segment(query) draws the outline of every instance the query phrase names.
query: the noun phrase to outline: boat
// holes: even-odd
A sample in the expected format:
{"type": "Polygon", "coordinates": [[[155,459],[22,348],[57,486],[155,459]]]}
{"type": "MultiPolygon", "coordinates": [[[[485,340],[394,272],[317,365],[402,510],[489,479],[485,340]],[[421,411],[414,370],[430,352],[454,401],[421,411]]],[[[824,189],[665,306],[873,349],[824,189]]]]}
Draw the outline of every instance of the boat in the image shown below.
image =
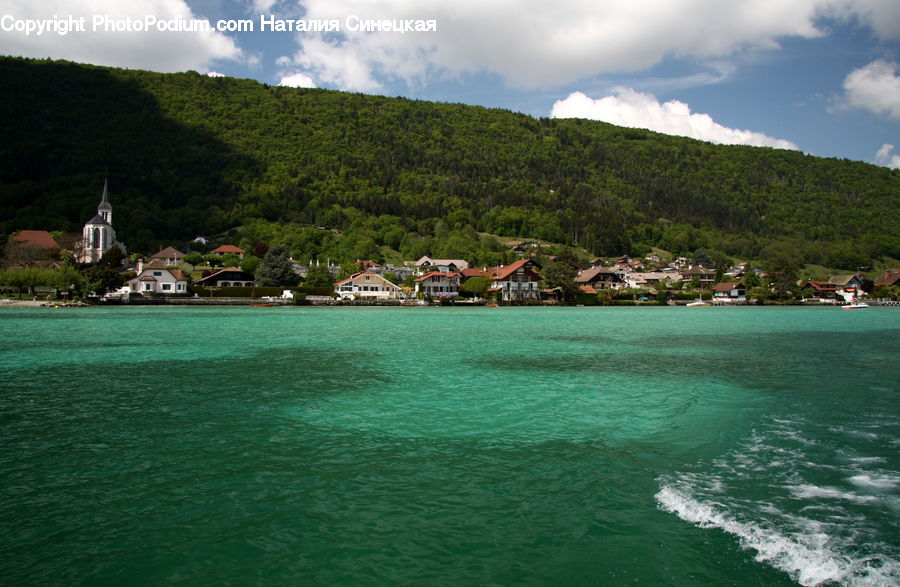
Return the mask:
{"type": "Polygon", "coordinates": [[[702,299],[702,295],[701,293],[697,300],[688,303],[685,307],[700,307],[709,306],[710,303],[702,299]]]}
{"type": "Polygon", "coordinates": [[[846,303],[840,307],[843,310],[850,310],[868,308],[869,305],[859,300],[856,296],[858,292],[856,288],[845,288],[844,292],[838,292],[844,299],[846,303]]]}
{"type": "Polygon", "coordinates": [[[841,310],[849,310],[858,309],[869,308],[869,305],[863,302],[856,300],[851,300],[850,303],[841,306],[841,310]]]}

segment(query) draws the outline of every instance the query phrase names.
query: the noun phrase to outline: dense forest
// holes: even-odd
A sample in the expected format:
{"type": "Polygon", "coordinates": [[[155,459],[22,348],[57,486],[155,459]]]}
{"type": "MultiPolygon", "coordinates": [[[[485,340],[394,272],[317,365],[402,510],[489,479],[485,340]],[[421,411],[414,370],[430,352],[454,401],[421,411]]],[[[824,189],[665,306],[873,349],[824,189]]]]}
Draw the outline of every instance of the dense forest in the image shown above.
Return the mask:
{"type": "Polygon", "coordinates": [[[283,242],[298,259],[328,255],[334,259],[413,257],[423,254],[488,262],[498,247],[481,233],[532,238],[575,245],[595,255],[640,254],[655,246],[681,255],[702,249],[748,260],[789,252],[805,262],[850,269],[900,255],[900,172],[860,162],[812,157],[798,152],[755,147],[725,146],[583,120],[538,119],[504,110],[312,89],[274,87],[250,80],[105,68],[59,61],[0,58],[0,119],[5,137],[0,145],[0,234],[27,228],[75,232],[94,214],[107,173],[116,231],[132,251],[154,252],[161,245],[184,243],[196,236],[228,236],[233,243],[283,242]]]}

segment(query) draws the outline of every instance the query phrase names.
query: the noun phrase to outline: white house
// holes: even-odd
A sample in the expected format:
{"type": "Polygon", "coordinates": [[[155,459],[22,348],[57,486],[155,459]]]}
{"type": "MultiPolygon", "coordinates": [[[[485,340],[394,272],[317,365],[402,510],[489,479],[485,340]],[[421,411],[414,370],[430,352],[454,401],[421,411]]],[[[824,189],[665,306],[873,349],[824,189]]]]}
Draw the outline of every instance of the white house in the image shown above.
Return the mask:
{"type": "Polygon", "coordinates": [[[187,294],[187,279],[181,270],[167,269],[161,262],[155,261],[145,265],[139,262],[137,269],[138,273],[135,278],[128,281],[130,292],[144,295],[163,294],[187,294]]]}
{"type": "Polygon", "coordinates": [[[747,301],[746,293],[746,287],[739,282],[724,282],[713,285],[713,298],[716,303],[743,303],[747,301]]]}
{"type": "Polygon", "coordinates": [[[542,277],[533,269],[537,266],[531,259],[522,259],[508,265],[496,267],[489,270],[485,273],[491,277],[491,287],[489,291],[499,292],[501,299],[505,301],[540,300],[540,292],[539,283],[542,277]]]}
{"type": "Polygon", "coordinates": [[[433,271],[415,279],[414,278],[415,292],[436,297],[452,297],[458,295],[459,291],[460,279],[459,273],[453,272],[441,272],[433,271]]]}
{"type": "Polygon", "coordinates": [[[349,277],[334,284],[335,291],[341,299],[400,299],[402,291],[399,287],[378,274],[368,271],[362,271],[354,274],[349,277]]]}

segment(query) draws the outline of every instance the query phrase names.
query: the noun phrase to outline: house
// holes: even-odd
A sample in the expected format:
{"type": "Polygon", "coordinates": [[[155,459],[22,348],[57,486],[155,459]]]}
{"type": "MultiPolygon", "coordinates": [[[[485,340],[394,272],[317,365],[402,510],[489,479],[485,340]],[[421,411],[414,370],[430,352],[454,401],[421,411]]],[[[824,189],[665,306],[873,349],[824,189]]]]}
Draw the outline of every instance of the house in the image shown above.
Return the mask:
{"type": "Polygon", "coordinates": [[[634,272],[625,275],[625,281],[626,287],[633,288],[640,288],[647,289],[655,287],[658,283],[665,280],[669,280],[669,282],[680,281],[680,275],[676,273],[664,272],[634,272]]]}
{"type": "Polygon", "coordinates": [[[730,282],[726,283],[718,283],[714,285],[712,289],[713,293],[713,301],[723,303],[742,303],[747,301],[746,292],[746,287],[739,282],[730,282]]]}
{"type": "Polygon", "coordinates": [[[538,266],[532,259],[522,259],[505,266],[491,268],[485,273],[492,278],[490,291],[498,292],[501,300],[509,301],[540,300],[540,294],[539,284],[541,277],[535,270],[538,266]]]}
{"type": "Polygon", "coordinates": [[[32,265],[58,265],[60,260],[59,254],[61,247],[49,232],[41,230],[22,230],[13,234],[5,245],[2,256],[7,266],[12,267],[22,267],[32,265]]]}
{"type": "Polygon", "coordinates": [[[382,265],[374,261],[370,260],[359,260],[358,258],[357,263],[363,270],[378,269],[382,268],[382,265]]]}
{"type": "Polygon", "coordinates": [[[659,255],[654,253],[652,253],[645,256],[644,260],[650,263],[657,264],[661,263],[661,259],[659,255]]]}
{"type": "Polygon", "coordinates": [[[130,292],[145,295],[156,295],[187,294],[187,278],[179,269],[167,269],[160,261],[154,261],[145,265],[139,260],[137,268],[137,276],[127,282],[130,292]]]}
{"type": "Polygon", "coordinates": [[[850,275],[843,275],[831,276],[829,279],[829,283],[837,285],[839,289],[859,291],[869,290],[872,282],[866,279],[862,272],[850,275]]]}
{"type": "Polygon", "coordinates": [[[682,279],[689,283],[696,277],[699,281],[700,287],[702,289],[709,289],[715,284],[715,271],[703,268],[704,267],[697,267],[682,271],[682,279]]]}
{"type": "Polygon", "coordinates": [[[739,278],[746,274],[749,269],[748,263],[742,263],[729,267],[723,274],[735,278],[739,278]]]}
{"type": "Polygon", "coordinates": [[[423,256],[413,264],[419,272],[423,273],[431,271],[448,272],[456,272],[469,267],[468,262],[458,259],[432,259],[427,256],[423,256]]]}
{"type": "Polygon", "coordinates": [[[184,254],[170,246],[163,249],[151,256],[151,261],[156,260],[166,265],[174,266],[175,265],[182,265],[184,254]]]}
{"type": "Polygon", "coordinates": [[[892,269],[890,270],[885,270],[875,281],[875,286],[879,287],[900,286],[900,269],[892,269]]]}
{"type": "Polygon", "coordinates": [[[207,276],[201,279],[197,280],[196,284],[206,287],[250,287],[255,285],[255,279],[254,275],[237,267],[228,267],[207,276]]]}
{"type": "Polygon", "coordinates": [[[616,268],[611,268],[600,266],[596,266],[581,272],[576,276],[574,281],[581,291],[589,293],[587,289],[581,288],[589,288],[595,291],[605,289],[618,289],[624,286],[626,272],[616,268]]]}
{"type": "Polygon", "coordinates": [[[362,271],[353,274],[349,277],[334,284],[335,293],[342,299],[399,299],[402,295],[399,287],[376,273],[369,271],[362,271]]]}
{"type": "Polygon", "coordinates": [[[415,292],[434,297],[453,297],[459,294],[460,278],[460,274],[455,272],[450,273],[433,271],[414,280],[415,292]]]}
{"type": "Polygon", "coordinates": [[[837,291],[840,287],[827,281],[807,281],[801,288],[802,295],[806,298],[818,301],[834,303],[837,296],[837,291]]]}
{"type": "Polygon", "coordinates": [[[238,255],[238,257],[242,259],[245,252],[244,250],[232,245],[225,244],[218,247],[209,253],[214,254],[221,256],[232,254],[238,255]]]}

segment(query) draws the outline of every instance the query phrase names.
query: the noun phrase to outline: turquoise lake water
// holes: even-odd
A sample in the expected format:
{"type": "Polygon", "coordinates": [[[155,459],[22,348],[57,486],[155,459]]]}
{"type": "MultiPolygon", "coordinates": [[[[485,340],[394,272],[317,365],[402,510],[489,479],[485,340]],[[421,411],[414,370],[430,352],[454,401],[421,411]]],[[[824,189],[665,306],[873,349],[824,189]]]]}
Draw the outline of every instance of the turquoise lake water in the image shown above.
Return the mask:
{"type": "Polygon", "coordinates": [[[238,308],[125,307],[72,309],[0,309],[0,577],[3,584],[581,585],[586,584],[897,585],[900,578],[900,308],[878,308],[849,312],[833,308],[238,308]]]}

